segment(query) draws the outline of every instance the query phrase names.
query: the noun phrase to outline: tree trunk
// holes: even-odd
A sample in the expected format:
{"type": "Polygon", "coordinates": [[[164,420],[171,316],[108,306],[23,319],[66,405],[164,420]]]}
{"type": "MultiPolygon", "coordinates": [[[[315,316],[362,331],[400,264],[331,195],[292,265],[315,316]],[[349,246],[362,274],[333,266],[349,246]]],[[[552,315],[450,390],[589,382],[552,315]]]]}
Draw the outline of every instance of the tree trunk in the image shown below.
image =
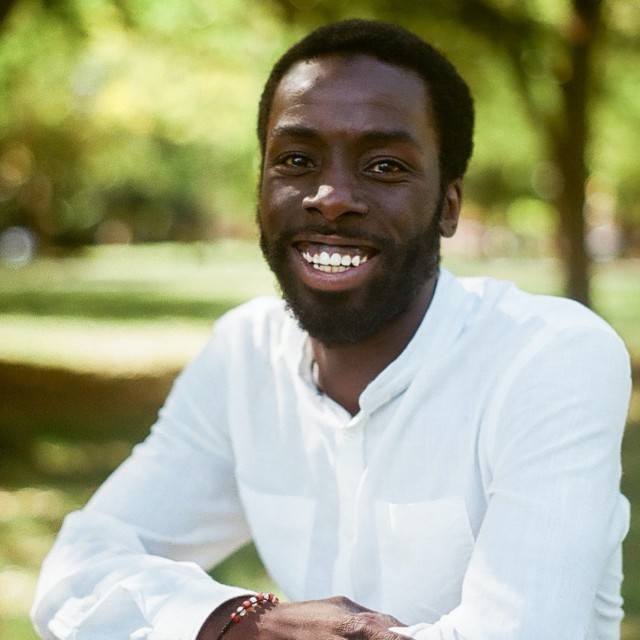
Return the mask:
{"type": "Polygon", "coordinates": [[[593,48],[600,20],[602,0],[573,0],[574,15],[566,33],[568,55],[570,64],[568,78],[560,78],[563,111],[560,126],[550,131],[550,145],[558,168],[563,178],[563,187],[555,202],[560,218],[560,242],[565,272],[565,290],[567,295],[587,306],[591,306],[590,283],[590,260],[586,249],[585,188],[588,176],[586,158],[589,129],[588,117],[593,48]]]}
{"type": "MultiPolygon", "coordinates": [[[[583,166],[578,166],[577,158],[572,162],[570,158],[559,162],[558,167],[563,178],[564,188],[554,203],[559,215],[559,250],[561,254],[564,273],[564,284],[565,294],[587,306],[591,306],[590,277],[590,259],[586,249],[585,236],[586,226],[584,217],[581,213],[585,207],[584,185],[587,173],[583,166]]],[[[573,151],[570,146],[563,150],[569,154],[573,151]]]]}
{"type": "Polygon", "coordinates": [[[9,14],[13,7],[17,2],[17,0],[0,0],[0,30],[3,26],[9,14]]]}

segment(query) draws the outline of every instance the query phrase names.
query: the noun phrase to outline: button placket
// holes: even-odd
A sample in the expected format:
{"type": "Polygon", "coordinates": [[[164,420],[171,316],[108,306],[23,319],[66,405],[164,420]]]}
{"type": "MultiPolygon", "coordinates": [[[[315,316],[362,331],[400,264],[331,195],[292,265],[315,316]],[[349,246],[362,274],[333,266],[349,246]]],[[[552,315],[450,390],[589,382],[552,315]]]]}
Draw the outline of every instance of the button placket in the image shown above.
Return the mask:
{"type": "Polygon", "coordinates": [[[339,529],[338,554],[334,574],[334,588],[342,592],[352,592],[351,562],[352,550],[357,528],[357,503],[358,491],[364,470],[363,447],[363,432],[362,425],[352,423],[336,432],[336,475],[338,491],[339,509],[339,529]]]}

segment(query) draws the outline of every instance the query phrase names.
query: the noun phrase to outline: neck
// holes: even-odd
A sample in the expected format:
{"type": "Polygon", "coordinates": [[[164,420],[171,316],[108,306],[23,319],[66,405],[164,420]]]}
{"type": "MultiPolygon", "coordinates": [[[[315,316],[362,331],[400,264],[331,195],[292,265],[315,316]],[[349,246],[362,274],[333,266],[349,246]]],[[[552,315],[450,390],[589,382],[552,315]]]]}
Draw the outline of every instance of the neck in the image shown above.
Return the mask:
{"type": "Polygon", "coordinates": [[[438,276],[434,276],[424,283],[415,299],[406,310],[381,330],[365,340],[354,344],[334,345],[326,345],[312,338],[311,341],[314,359],[318,367],[318,388],[354,415],[359,411],[359,399],[361,394],[371,381],[402,353],[416,332],[432,300],[438,276]]]}

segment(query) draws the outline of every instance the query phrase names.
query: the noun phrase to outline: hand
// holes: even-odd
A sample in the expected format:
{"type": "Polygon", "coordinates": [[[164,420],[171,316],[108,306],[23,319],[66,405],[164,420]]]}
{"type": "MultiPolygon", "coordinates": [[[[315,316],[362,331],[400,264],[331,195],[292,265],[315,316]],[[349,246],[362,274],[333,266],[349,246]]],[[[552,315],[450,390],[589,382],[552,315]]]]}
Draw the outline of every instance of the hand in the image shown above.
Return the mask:
{"type": "Polygon", "coordinates": [[[271,608],[258,609],[255,613],[249,614],[237,625],[233,625],[225,635],[224,640],[402,640],[407,637],[388,631],[390,626],[406,626],[391,616],[370,610],[344,597],[334,597],[323,600],[283,603],[271,608]]]}
{"type": "Polygon", "coordinates": [[[329,599],[303,602],[283,603],[258,616],[247,618],[230,630],[227,640],[316,640],[399,640],[404,637],[387,630],[391,626],[405,626],[393,617],[370,610],[344,597],[334,597],[329,599]]]}

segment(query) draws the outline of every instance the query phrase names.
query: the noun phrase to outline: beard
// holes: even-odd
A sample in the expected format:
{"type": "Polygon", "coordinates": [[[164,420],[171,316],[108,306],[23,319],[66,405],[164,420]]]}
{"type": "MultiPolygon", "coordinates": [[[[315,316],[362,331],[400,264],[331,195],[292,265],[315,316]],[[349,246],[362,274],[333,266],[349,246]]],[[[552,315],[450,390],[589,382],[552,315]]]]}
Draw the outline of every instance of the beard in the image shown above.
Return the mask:
{"type": "MultiPolygon", "coordinates": [[[[281,234],[269,239],[260,224],[260,246],[267,263],[277,279],[283,298],[301,328],[312,337],[326,346],[356,344],[374,335],[403,313],[419,293],[423,284],[437,273],[440,262],[440,237],[439,224],[443,201],[442,197],[428,227],[405,243],[395,243],[386,237],[368,236],[382,249],[378,257],[380,261],[376,273],[359,296],[360,303],[354,303],[352,291],[330,292],[312,290],[301,282],[287,260],[291,238],[295,232],[281,234]]],[[[309,225],[304,231],[319,234],[335,234],[335,229],[309,225]]],[[[362,238],[367,237],[360,233],[357,237],[362,238]]]]}

